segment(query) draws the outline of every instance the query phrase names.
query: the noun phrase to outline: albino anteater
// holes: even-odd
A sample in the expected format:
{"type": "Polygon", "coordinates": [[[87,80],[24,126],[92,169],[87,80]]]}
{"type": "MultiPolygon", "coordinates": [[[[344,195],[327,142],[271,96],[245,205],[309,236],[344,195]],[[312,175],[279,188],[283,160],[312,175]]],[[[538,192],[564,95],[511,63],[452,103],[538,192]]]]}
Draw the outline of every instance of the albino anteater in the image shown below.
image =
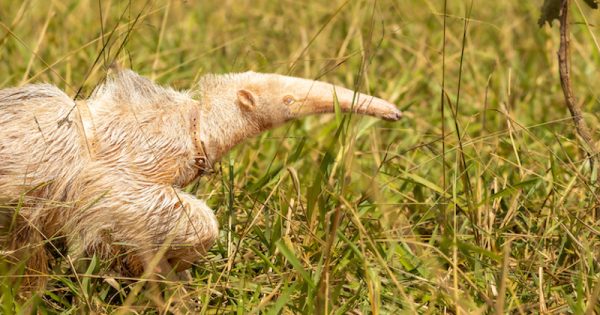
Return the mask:
{"type": "Polygon", "coordinates": [[[273,74],[247,73],[203,76],[193,94],[159,86],[129,70],[121,70],[113,74],[84,101],[74,101],[54,86],[42,84],[0,90],[0,211],[13,213],[4,223],[8,238],[3,253],[16,260],[28,258],[27,274],[45,274],[52,248],[64,243],[72,256],[94,254],[102,259],[112,261],[116,272],[135,276],[141,275],[158,252],[162,257],[155,270],[162,272],[185,270],[205,253],[218,235],[218,225],[212,210],[202,201],[180,189],[210,168],[211,164],[239,142],[290,120],[310,114],[334,112],[336,96],[342,111],[371,115],[388,120],[398,120],[402,113],[393,105],[384,100],[321,82],[273,74]]]}

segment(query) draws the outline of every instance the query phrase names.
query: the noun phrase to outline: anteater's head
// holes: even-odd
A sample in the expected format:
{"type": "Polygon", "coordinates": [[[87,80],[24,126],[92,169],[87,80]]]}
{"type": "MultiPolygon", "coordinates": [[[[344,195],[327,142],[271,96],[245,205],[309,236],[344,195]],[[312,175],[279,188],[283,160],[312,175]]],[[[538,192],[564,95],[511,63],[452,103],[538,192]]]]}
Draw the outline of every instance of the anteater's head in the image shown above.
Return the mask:
{"type": "Polygon", "coordinates": [[[200,80],[199,89],[201,93],[200,102],[203,108],[204,116],[202,120],[204,127],[201,132],[212,144],[221,143],[219,152],[213,158],[218,158],[225,151],[244,139],[277,126],[287,121],[308,115],[323,113],[332,113],[336,111],[336,107],[343,112],[352,112],[376,117],[392,121],[396,121],[402,117],[402,112],[394,105],[382,99],[361,93],[357,93],[352,90],[324,82],[274,74],[267,74],[250,72],[236,74],[216,75],[207,75],[200,80]]]}
{"type": "Polygon", "coordinates": [[[218,75],[209,75],[201,80],[201,89],[212,89],[211,95],[215,97],[230,98],[229,102],[237,105],[241,113],[247,116],[259,116],[261,120],[269,120],[273,125],[307,115],[323,113],[333,113],[335,109],[335,102],[338,102],[340,110],[344,112],[353,112],[377,117],[387,120],[395,121],[402,117],[402,113],[392,104],[379,98],[360,93],[356,93],[352,90],[324,82],[274,74],[267,74],[250,72],[236,74],[218,75]]]}

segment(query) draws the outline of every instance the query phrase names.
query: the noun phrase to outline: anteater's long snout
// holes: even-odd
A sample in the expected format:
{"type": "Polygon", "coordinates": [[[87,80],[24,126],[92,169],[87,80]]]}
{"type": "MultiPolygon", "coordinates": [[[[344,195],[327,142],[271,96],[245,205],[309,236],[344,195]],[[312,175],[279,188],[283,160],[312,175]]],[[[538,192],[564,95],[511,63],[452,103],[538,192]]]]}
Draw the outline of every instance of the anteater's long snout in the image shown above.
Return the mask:
{"type": "Polygon", "coordinates": [[[397,109],[395,105],[382,99],[328,83],[303,79],[293,78],[288,78],[288,91],[293,91],[296,101],[290,106],[293,113],[298,116],[302,116],[321,113],[333,113],[335,110],[335,100],[337,99],[340,109],[344,112],[352,112],[365,115],[369,115],[391,121],[399,120],[403,115],[401,111],[397,109]]]}

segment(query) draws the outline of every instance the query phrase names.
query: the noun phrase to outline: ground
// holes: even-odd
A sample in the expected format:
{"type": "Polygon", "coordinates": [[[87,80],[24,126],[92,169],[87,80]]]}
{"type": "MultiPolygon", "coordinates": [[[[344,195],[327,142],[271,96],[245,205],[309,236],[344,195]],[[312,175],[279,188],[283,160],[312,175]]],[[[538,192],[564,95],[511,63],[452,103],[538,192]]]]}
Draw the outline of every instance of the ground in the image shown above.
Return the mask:
{"type": "MultiPolygon", "coordinates": [[[[14,270],[2,269],[0,306],[6,314],[37,305],[40,312],[111,312],[129,309],[143,314],[165,311],[170,297],[184,286],[203,313],[383,313],[486,313],[491,311],[517,313],[565,313],[600,312],[597,302],[600,291],[600,223],[593,217],[596,168],[592,169],[566,109],[558,75],[556,52],[559,44],[558,26],[538,28],[540,1],[450,1],[445,12],[443,0],[275,1],[59,1],[0,1],[0,88],[42,81],[55,84],[73,97],[85,98],[100,81],[113,61],[177,89],[190,89],[202,74],[252,70],[315,78],[359,89],[394,102],[406,112],[406,118],[396,123],[349,115],[305,118],[241,144],[217,165],[217,171],[187,188],[213,206],[221,224],[221,236],[204,261],[192,269],[190,282],[160,284],[161,297],[138,282],[107,275],[95,260],[75,277],[69,269],[55,270],[47,290],[29,302],[18,299],[5,280],[19,276],[14,270]]],[[[588,10],[582,1],[572,2],[572,53],[574,90],[588,123],[595,131],[599,125],[600,33],[596,24],[599,12],[588,10]]],[[[174,304],[181,310],[191,305],[174,304]]]]}

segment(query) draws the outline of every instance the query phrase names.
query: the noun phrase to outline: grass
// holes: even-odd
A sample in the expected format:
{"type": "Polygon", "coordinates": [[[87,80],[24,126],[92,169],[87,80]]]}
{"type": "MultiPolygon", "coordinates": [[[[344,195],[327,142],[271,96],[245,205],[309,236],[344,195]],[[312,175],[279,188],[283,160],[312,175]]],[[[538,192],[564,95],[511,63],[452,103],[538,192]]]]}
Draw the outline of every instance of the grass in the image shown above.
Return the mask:
{"type": "MultiPolygon", "coordinates": [[[[218,172],[187,188],[208,201],[219,218],[222,235],[205,260],[192,269],[192,283],[161,283],[162,299],[155,299],[138,281],[111,278],[94,258],[86,272],[75,275],[69,269],[55,270],[47,290],[30,301],[19,300],[6,280],[20,275],[12,269],[2,272],[0,306],[4,313],[19,312],[35,304],[40,313],[116,312],[162,313],[170,297],[184,285],[202,313],[396,314],[401,313],[599,313],[600,277],[600,223],[593,217],[595,176],[577,139],[560,87],[557,62],[558,28],[537,28],[540,1],[449,1],[444,15],[444,1],[421,0],[409,1],[200,1],[24,1],[0,1],[0,88],[34,82],[52,82],[71,95],[85,97],[102,78],[108,65],[115,60],[157,81],[180,89],[190,88],[201,74],[252,70],[315,78],[354,87],[394,102],[408,113],[402,122],[390,123],[357,116],[311,117],[282,127],[238,146],[218,164],[218,172]],[[441,101],[442,82],[446,93],[441,101]]],[[[599,126],[600,32],[594,23],[598,15],[576,0],[572,7],[573,80],[575,92],[593,129],[599,126]]]]}

